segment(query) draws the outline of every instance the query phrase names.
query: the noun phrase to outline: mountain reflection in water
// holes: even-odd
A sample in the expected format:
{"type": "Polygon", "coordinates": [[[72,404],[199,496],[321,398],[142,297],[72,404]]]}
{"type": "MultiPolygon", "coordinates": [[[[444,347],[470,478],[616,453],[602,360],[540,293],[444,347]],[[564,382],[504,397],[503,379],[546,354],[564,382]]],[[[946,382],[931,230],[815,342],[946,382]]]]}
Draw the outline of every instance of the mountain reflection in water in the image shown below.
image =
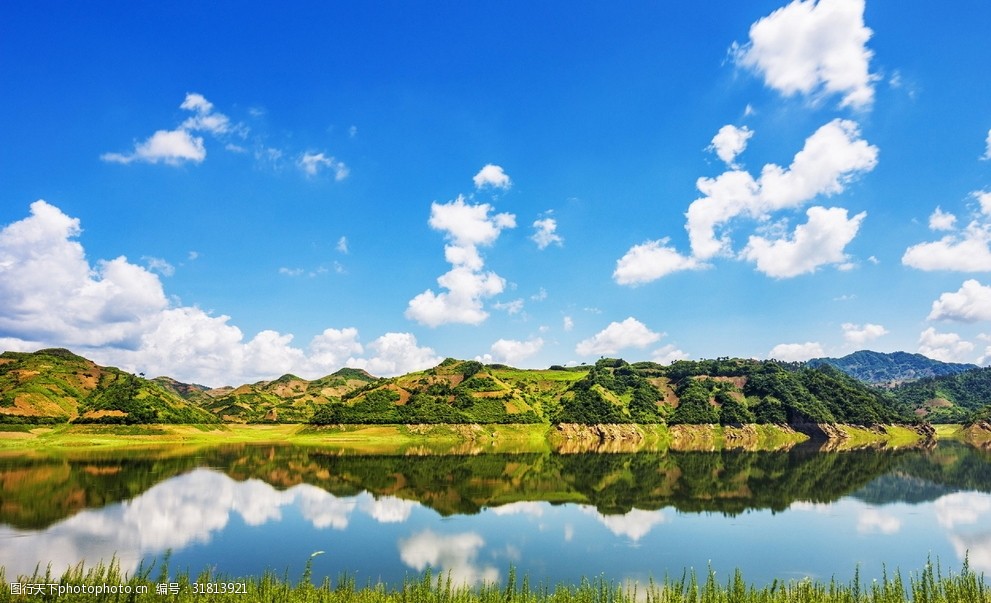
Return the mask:
{"type": "Polygon", "coordinates": [[[501,578],[510,565],[553,582],[600,574],[635,579],[678,573],[689,564],[703,570],[709,560],[724,573],[741,566],[750,579],[789,577],[783,573],[830,576],[849,574],[857,562],[845,548],[856,546],[864,572],[881,563],[914,570],[931,554],[959,560],[967,553],[974,569],[991,571],[991,529],[991,477],[989,453],[964,446],[943,444],[932,450],[821,452],[802,445],[786,452],[685,452],[621,454],[491,454],[468,456],[350,456],[315,448],[237,445],[189,452],[180,448],[93,455],[0,458],[0,561],[10,575],[33,572],[36,565],[51,563],[55,572],[86,559],[88,564],[116,556],[127,572],[171,550],[173,566],[197,570],[210,566],[232,575],[253,574],[266,570],[298,572],[313,550],[327,550],[314,569],[332,577],[349,570],[366,579],[401,580],[405,574],[434,567],[468,583],[501,578]]]}

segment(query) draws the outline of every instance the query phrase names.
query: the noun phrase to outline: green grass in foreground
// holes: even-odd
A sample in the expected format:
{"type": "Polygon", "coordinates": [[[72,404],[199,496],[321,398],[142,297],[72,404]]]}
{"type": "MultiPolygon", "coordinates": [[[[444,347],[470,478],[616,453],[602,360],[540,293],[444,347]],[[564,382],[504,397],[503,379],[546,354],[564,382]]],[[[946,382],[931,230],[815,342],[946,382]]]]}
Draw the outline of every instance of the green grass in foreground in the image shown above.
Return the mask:
{"type": "Polygon", "coordinates": [[[804,580],[787,582],[775,581],[770,585],[759,587],[748,585],[738,569],[726,582],[719,581],[711,569],[701,581],[693,571],[686,571],[681,578],[636,585],[622,585],[602,577],[582,580],[578,585],[532,586],[526,577],[519,582],[512,567],[505,583],[468,587],[455,585],[449,576],[432,576],[429,570],[420,577],[406,580],[401,586],[391,588],[378,583],[358,588],[352,578],[342,577],[334,585],[328,579],[318,586],[312,585],[310,563],[297,584],[270,573],[259,578],[233,579],[205,572],[194,578],[187,573],[169,578],[167,566],[161,567],[157,577],[152,576],[153,569],[141,570],[134,576],[125,576],[115,563],[85,569],[80,565],[59,576],[37,573],[33,576],[9,579],[0,566],[0,601],[120,601],[139,602],[232,601],[367,603],[793,603],[991,603],[991,589],[982,576],[971,572],[966,561],[960,573],[943,574],[938,565],[927,564],[924,570],[904,581],[900,573],[864,585],[857,574],[850,583],[804,580]],[[160,592],[160,588],[168,589],[170,583],[175,585],[175,593],[160,592]],[[195,595],[194,585],[209,592],[195,595]]]}

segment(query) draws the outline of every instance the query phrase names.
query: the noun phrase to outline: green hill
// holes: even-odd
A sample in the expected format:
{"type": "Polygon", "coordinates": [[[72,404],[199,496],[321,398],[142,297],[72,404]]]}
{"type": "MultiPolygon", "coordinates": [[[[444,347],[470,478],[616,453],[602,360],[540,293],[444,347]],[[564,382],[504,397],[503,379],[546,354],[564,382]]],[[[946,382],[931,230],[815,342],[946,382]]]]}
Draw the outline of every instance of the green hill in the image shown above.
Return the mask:
{"type": "Polygon", "coordinates": [[[949,363],[934,360],[922,355],[903,352],[883,353],[866,350],[861,350],[840,358],[819,358],[808,361],[808,365],[812,367],[831,365],[851,376],[867,383],[892,386],[905,382],[924,378],[951,375],[977,368],[974,364],[949,363]]]}
{"type": "Polygon", "coordinates": [[[922,379],[898,386],[891,391],[902,406],[934,423],[957,423],[970,421],[975,414],[991,403],[991,367],[987,368],[978,368],[956,374],[922,379]]]}
{"type": "Polygon", "coordinates": [[[114,368],[103,367],[63,349],[46,349],[33,353],[3,352],[0,356],[0,423],[53,423],[71,421],[80,423],[217,423],[216,416],[186,399],[175,390],[162,382],[145,379],[114,368]]]}
{"type": "Polygon", "coordinates": [[[359,369],[344,369],[312,381],[288,374],[274,380],[212,390],[162,377],[150,381],[113,368],[105,368],[65,350],[43,350],[32,354],[7,352],[0,357],[0,422],[273,422],[330,424],[441,423],[610,423],[727,424],[768,423],[802,425],[818,423],[883,424],[915,420],[897,409],[910,407],[887,391],[866,385],[831,366],[812,367],[804,364],[724,358],[698,361],[678,361],[666,367],[652,362],[629,363],[620,359],[601,359],[593,365],[532,370],[449,358],[431,369],[380,380],[359,369]]]}

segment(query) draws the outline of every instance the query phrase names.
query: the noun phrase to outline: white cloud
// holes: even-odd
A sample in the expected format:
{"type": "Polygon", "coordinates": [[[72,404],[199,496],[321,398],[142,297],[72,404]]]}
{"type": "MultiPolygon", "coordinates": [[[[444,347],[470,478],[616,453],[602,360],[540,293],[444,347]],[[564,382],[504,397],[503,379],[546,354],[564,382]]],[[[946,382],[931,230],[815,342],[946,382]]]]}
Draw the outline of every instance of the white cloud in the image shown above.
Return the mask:
{"type": "Polygon", "coordinates": [[[173,276],[175,272],[175,267],[164,259],[150,256],[141,256],[148,270],[159,273],[164,276],[173,276]]]}
{"type": "Polygon", "coordinates": [[[671,364],[673,361],[688,359],[689,355],[672,344],[668,344],[653,351],[651,356],[651,360],[660,364],[665,365],[671,364]]]}
{"type": "Polygon", "coordinates": [[[929,219],[929,229],[937,231],[946,231],[955,229],[956,216],[950,213],[943,212],[940,207],[937,207],[929,219]]]}
{"type": "Polygon", "coordinates": [[[753,136],[754,132],[745,126],[740,128],[730,124],[722,127],[713,138],[710,145],[706,148],[715,152],[720,159],[730,167],[736,167],[735,158],[744,151],[750,138],[753,136]]]}
{"type": "Polygon", "coordinates": [[[813,207],[806,211],[808,218],[807,224],[797,226],[792,237],[770,240],[757,236],[752,236],[740,256],[755,262],[759,271],[776,278],[787,278],[813,272],[820,266],[831,264],[842,264],[848,260],[843,248],[855,237],[866,214],[862,212],[848,219],[846,209],[813,207]]]}
{"type": "Polygon", "coordinates": [[[503,229],[516,227],[515,215],[507,213],[500,213],[493,216],[488,215],[494,208],[489,204],[485,203],[473,205],[466,202],[462,195],[455,200],[444,204],[431,203],[431,215],[428,223],[433,229],[446,232],[448,236],[459,247],[484,246],[493,244],[503,229]]]}
{"type": "Polygon", "coordinates": [[[983,190],[972,192],[971,194],[979,203],[980,213],[986,216],[991,215],[991,192],[983,190]]]}
{"type": "Polygon", "coordinates": [[[511,179],[504,171],[502,167],[492,164],[487,164],[473,177],[473,181],[477,190],[487,186],[495,188],[507,189],[511,187],[511,179]]]}
{"type": "Polygon", "coordinates": [[[77,238],[81,231],[79,222],[42,200],[31,204],[31,216],[0,229],[0,327],[5,348],[27,350],[45,347],[68,347],[100,363],[152,375],[169,375],[184,381],[216,385],[259,381],[291,372],[307,378],[321,377],[345,365],[365,367],[375,375],[390,376],[433,366],[441,360],[429,347],[420,347],[410,333],[387,333],[366,346],[369,353],[363,358],[356,328],[328,329],[314,338],[306,349],[292,345],[293,335],[264,330],[248,340],[227,316],[214,316],[196,307],[170,305],[158,276],[122,257],[90,265],[77,238]]]}
{"type": "Polygon", "coordinates": [[[539,352],[542,348],[544,344],[544,340],[540,337],[526,341],[500,339],[493,343],[490,349],[491,354],[485,354],[485,362],[491,362],[502,363],[514,366],[518,366],[523,361],[539,352]]]}
{"type": "Polygon", "coordinates": [[[563,245],[563,238],[555,232],[557,227],[556,219],[551,218],[543,218],[545,219],[536,220],[533,224],[535,231],[531,238],[536,243],[538,248],[542,250],[553,244],[560,246],[563,245]]]}
{"type": "Polygon", "coordinates": [[[186,161],[200,163],[205,159],[206,155],[203,138],[191,135],[187,130],[158,130],[150,138],[143,142],[135,144],[135,149],[131,154],[109,153],[101,154],[101,159],[108,162],[127,164],[136,161],[156,164],[160,162],[170,165],[178,165],[186,161]]]}
{"type": "Polygon", "coordinates": [[[864,213],[847,220],[844,209],[815,208],[809,224],[796,230],[794,240],[769,241],[762,237],[751,236],[749,249],[742,255],[735,254],[730,234],[731,223],[740,216],[766,223],[774,212],[800,207],[818,196],[842,193],[849,182],[876,166],[878,149],[861,139],[858,125],[850,120],[835,119],[812,133],[787,169],[772,163],[765,165],[757,179],[747,172],[733,168],[713,178],[699,178],[696,185],[703,196],[692,202],[688,209],[686,227],[692,252],[689,256],[683,255],[669,245],[668,238],[633,246],[618,262],[613,277],[619,284],[637,284],[652,281],[679,270],[704,268],[706,261],[716,256],[737,257],[758,261],[758,269],[780,278],[808,272],[823,264],[837,263],[846,268],[852,267],[841,251],[856,233],[864,213]],[[787,253],[787,258],[771,257],[772,251],[787,253]]]}
{"type": "Polygon", "coordinates": [[[86,259],[82,245],[74,240],[81,232],[78,219],[70,218],[53,206],[41,200],[31,203],[31,216],[0,229],[0,333],[29,341],[62,341],[67,346],[135,345],[141,333],[147,329],[150,317],[165,309],[168,304],[158,277],[144,268],[129,263],[124,256],[108,261],[99,261],[94,268],[86,259]]]}
{"type": "Polygon", "coordinates": [[[974,348],[974,344],[964,340],[956,333],[939,333],[931,326],[920,334],[918,353],[933,359],[948,362],[969,362],[974,348]]]}
{"type": "Polygon", "coordinates": [[[973,221],[967,227],[962,234],[950,234],[937,241],[920,243],[909,247],[902,256],[902,264],[918,269],[927,271],[944,270],[964,272],[982,272],[991,270],[991,250],[988,245],[991,241],[991,225],[973,221]]]}
{"type": "Polygon", "coordinates": [[[991,129],[989,129],[985,142],[986,146],[985,154],[981,157],[986,160],[991,158],[991,129]]]}
{"type": "Polygon", "coordinates": [[[192,133],[197,132],[207,132],[215,136],[223,135],[236,131],[244,135],[248,130],[242,125],[232,126],[228,117],[221,113],[213,111],[213,105],[198,93],[188,93],[180,108],[195,113],[174,130],[158,130],[144,142],[136,142],[132,153],[106,153],[100,156],[103,161],[128,164],[136,161],[155,164],[179,165],[185,162],[200,163],[206,158],[206,151],[203,138],[192,133]]]}
{"type": "Polygon", "coordinates": [[[803,343],[778,344],[772,348],[768,355],[769,358],[788,362],[808,360],[812,358],[823,357],[825,356],[822,346],[817,342],[807,342],[803,343]]]}
{"type": "Polygon", "coordinates": [[[338,240],[335,248],[339,252],[345,254],[349,254],[349,245],[348,240],[346,236],[341,236],[338,240]]]}
{"type": "Polygon", "coordinates": [[[759,178],[755,180],[749,173],[735,170],[726,172],[715,178],[700,178],[696,186],[705,196],[693,202],[688,209],[688,228],[693,254],[703,260],[719,254],[729,254],[730,242],[727,237],[717,238],[716,229],[739,215],[746,215],[758,219],[765,218],[770,212],[800,206],[820,195],[830,195],[842,192],[846,184],[859,174],[872,170],[877,162],[877,148],[860,138],[858,125],[852,121],[836,119],[822,126],[806,140],[803,149],[796,154],[791,165],[787,169],[773,164],[764,165],[759,178]]]}
{"type": "Polygon", "coordinates": [[[843,338],[849,343],[856,345],[861,345],[878,338],[889,333],[887,329],[881,325],[869,323],[863,325],[859,325],[851,323],[845,323],[841,325],[843,332],[843,338]]]}
{"type": "Polygon", "coordinates": [[[684,256],[668,244],[669,238],[651,241],[631,247],[623,257],[618,260],[612,278],[620,285],[636,285],[653,281],[671,273],[684,270],[696,270],[706,268],[707,265],[690,256],[684,256]]]}
{"type": "Polygon", "coordinates": [[[484,265],[477,247],[492,245],[503,229],[515,227],[515,216],[507,213],[501,213],[490,216],[493,207],[488,204],[469,205],[460,195],[456,200],[444,204],[432,203],[429,225],[436,230],[444,231],[452,244],[445,246],[445,259],[453,265],[451,270],[437,279],[438,285],[447,290],[438,294],[429,289],[411,299],[405,313],[406,317],[432,327],[448,323],[480,324],[489,316],[483,307],[483,300],[501,293],[505,287],[505,280],[494,272],[482,272],[484,265]]]}
{"type": "Polygon", "coordinates": [[[358,331],[355,327],[339,329],[328,328],[313,338],[309,346],[310,352],[310,362],[317,366],[330,368],[344,366],[350,359],[353,363],[354,355],[363,353],[363,347],[358,341],[358,331]]]}
{"type": "Polygon", "coordinates": [[[432,348],[419,346],[415,336],[409,333],[398,333],[390,332],[368,344],[368,349],[375,354],[370,358],[349,359],[346,364],[351,367],[362,368],[374,375],[381,376],[393,376],[426,369],[439,364],[442,359],[432,348]]]}
{"type": "Polygon", "coordinates": [[[297,161],[297,165],[306,175],[311,177],[315,176],[324,168],[332,170],[336,181],[344,180],[349,174],[349,170],[344,163],[322,152],[318,153],[304,152],[297,161]]]}
{"type": "Polygon", "coordinates": [[[197,93],[188,93],[180,108],[195,112],[195,115],[185,120],[180,128],[187,131],[206,131],[216,135],[230,132],[232,128],[229,118],[225,115],[213,111],[213,104],[208,101],[201,95],[197,93]]]}
{"type": "Polygon", "coordinates": [[[570,332],[574,327],[574,322],[572,316],[564,316],[562,322],[562,327],[565,332],[570,332]]]}
{"type": "Polygon", "coordinates": [[[576,353],[581,356],[614,354],[623,349],[632,347],[643,348],[661,339],[662,334],[651,331],[641,322],[631,316],[621,322],[612,322],[604,329],[592,337],[579,342],[576,347],[576,353]]]}
{"type": "Polygon", "coordinates": [[[510,315],[514,315],[520,313],[524,307],[524,299],[517,299],[507,302],[494,303],[492,307],[497,310],[505,310],[510,315]]]}
{"type": "Polygon", "coordinates": [[[843,94],[840,105],[861,108],[870,106],[874,97],[873,81],[877,78],[868,72],[873,52],[865,47],[873,32],[864,25],[864,0],[794,0],[786,6],[755,22],[750,28],[748,44],[741,46],[734,44],[731,50],[737,63],[762,74],[768,86],[787,96],[799,93],[805,95],[843,94]]]}
{"type": "Polygon", "coordinates": [[[933,302],[931,311],[927,318],[929,320],[951,320],[963,322],[974,322],[991,320],[991,287],[986,286],[973,279],[969,279],[964,282],[959,290],[955,292],[947,292],[940,295],[939,299],[933,302]]]}

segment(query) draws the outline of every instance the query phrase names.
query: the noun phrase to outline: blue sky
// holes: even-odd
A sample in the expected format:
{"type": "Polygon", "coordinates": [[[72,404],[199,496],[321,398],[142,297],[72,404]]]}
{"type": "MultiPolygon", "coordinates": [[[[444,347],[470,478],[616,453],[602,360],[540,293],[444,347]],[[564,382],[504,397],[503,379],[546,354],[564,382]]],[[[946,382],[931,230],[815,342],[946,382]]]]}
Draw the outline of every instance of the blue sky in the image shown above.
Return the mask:
{"type": "Polygon", "coordinates": [[[850,0],[682,5],[635,1],[618,8],[598,3],[302,3],[283,8],[264,3],[93,3],[5,2],[0,12],[0,283],[0,348],[22,350],[57,345],[126,369],[215,385],[275,377],[288,371],[312,378],[350,365],[384,376],[424,368],[449,355],[531,367],[593,361],[603,355],[655,361],[723,356],[799,359],[865,349],[918,351],[943,360],[987,363],[991,356],[991,82],[985,76],[991,6],[976,1],[933,7],[850,0]]]}

